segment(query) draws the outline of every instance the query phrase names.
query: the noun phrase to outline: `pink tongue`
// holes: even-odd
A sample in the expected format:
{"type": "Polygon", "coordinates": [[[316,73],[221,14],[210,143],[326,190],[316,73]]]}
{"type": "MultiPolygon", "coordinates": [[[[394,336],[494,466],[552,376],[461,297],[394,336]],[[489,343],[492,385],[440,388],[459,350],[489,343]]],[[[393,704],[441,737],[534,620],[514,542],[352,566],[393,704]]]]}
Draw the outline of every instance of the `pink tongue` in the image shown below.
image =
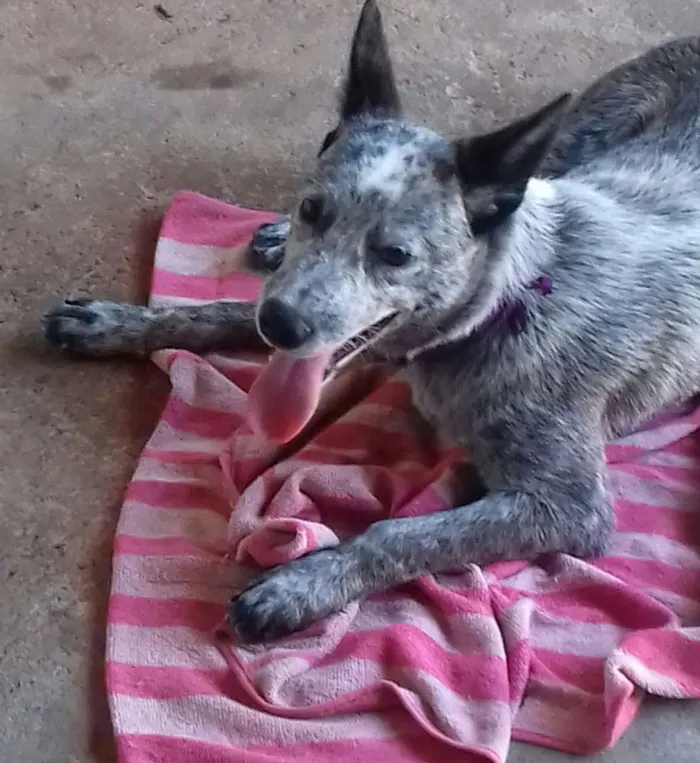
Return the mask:
{"type": "Polygon", "coordinates": [[[249,420],[254,430],[274,442],[287,443],[302,431],[313,415],[318,405],[325,371],[330,360],[330,353],[324,353],[309,358],[297,359],[279,351],[273,354],[266,367],[260,374],[251,388],[247,400],[249,420]]]}

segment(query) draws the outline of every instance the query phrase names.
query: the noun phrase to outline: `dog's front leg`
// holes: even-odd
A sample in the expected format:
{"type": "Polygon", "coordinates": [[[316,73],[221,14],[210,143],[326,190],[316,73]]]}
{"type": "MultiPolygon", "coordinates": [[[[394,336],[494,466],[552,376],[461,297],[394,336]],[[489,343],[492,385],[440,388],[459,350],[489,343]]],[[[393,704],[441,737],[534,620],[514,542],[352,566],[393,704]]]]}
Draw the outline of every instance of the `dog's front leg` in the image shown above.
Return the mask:
{"type": "Polygon", "coordinates": [[[599,517],[577,528],[570,518],[562,520],[559,510],[566,515],[566,506],[552,506],[531,495],[515,492],[492,493],[472,505],[419,518],[387,520],[376,524],[364,533],[336,547],[320,550],[276,569],[256,581],[230,604],[229,624],[244,642],[266,641],[284,636],[342,609],[353,600],[399,585],[426,574],[463,568],[470,563],[484,564],[506,559],[531,559],[548,552],[567,551],[581,556],[602,550],[586,542],[586,536],[600,538],[599,517]]]}
{"type": "MultiPolygon", "coordinates": [[[[49,342],[71,353],[95,357],[118,355],[140,355],[167,348],[187,349],[198,353],[258,347],[264,346],[255,326],[255,306],[251,304],[223,301],[201,305],[152,308],[128,303],[89,299],[68,299],[44,314],[42,323],[45,336],[49,342]]],[[[253,235],[246,257],[248,269],[262,276],[275,270],[283,259],[290,224],[286,219],[262,225],[253,235]]]]}
{"type": "MultiPolygon", "coordinates": [[[[539,450],[527,427],[519,426],[528,448],[517,450],[512,441],[498,449],[493,441],[493,454],[500,452],[506,459],[499,468],[491,461],[488,476],[511,483],[513,488],[498,489],[470,505],[422,517],[382,521],[337,547],[324,549],[282,566],[262,577],[232,601],[229,620],[233,629],[243,641],[262,641],[281,637],[345,607],[351,601],[406,582],[426,574],[463,568],[469,563],[486,564],[500,560],[533,559],[545,553],[564,551],[581,557],[601,553],[609,537],[613,513],[602,480],[602,450],[592,446],[582,431],[547,432],[539,450]]],[[[482,454],[491,450],[486,442],[482,454]]]]}
{"type": "Polygon", "coordinates": [[[167,307],[148,307],[125,303],[87,299],[69,300],[46,312],[42,321],[46,340],[67,352],[90,357],[102,357],[118,355],[140,355],[167,348],[184,349],[199,353],[248,348],[263,346],[255,326],[255,308],[254,304],[231,302],[216,302],[203,305],[167,307]]]}

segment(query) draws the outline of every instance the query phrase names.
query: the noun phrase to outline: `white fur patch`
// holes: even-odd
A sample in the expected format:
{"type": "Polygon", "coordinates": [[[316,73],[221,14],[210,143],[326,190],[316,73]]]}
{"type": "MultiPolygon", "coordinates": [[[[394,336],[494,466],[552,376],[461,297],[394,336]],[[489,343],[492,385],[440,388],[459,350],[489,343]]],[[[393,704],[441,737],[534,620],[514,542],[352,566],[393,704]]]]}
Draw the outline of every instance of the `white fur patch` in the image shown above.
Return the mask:
{"type": "Polygon", "coordinates": [[[528,199],[537,200],[545,202],[551,202],[555,197],[555,191],[553,185],[549,180],[538,178],[531,178],[528,182],[526,192],[528,199]]]}
{"type": "Polygon", "coordinates": [[[551,229],[553,220],[550,208],[556,201],[557,196],[555,186],[549,181],[532,177],[528,182],[522,203],[512,216],[510,223],[502,233],[501,245],[505,253],[500,266],[493,275],[493,284],[499,295],[516,293],[523,285],[531,282],[540,275],[549,247],[544,247],[544,251],[539,251],[532,241],[547,242],[551,240],[551,229]]]}
{"type": "Polygon", "coordinates": [[[414,154],[416,149],[411,145],[390,146],[385,153],[375,158],[364,160],[357,182],[357,189],[360,194],[379,193],[391,200],[397,200],[405,190],[405,180],[407,168],[405,159],[414,154]]]}

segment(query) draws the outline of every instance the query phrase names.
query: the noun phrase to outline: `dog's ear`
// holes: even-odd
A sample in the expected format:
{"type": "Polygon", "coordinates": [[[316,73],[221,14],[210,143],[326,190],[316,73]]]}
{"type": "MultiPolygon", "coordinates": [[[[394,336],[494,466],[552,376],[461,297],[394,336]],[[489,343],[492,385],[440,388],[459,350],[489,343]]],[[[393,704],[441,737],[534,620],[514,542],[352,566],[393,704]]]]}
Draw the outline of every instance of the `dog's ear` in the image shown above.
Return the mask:
{"type": "Polygon", "coordinates": [[[381,15],[376,0],[365,0],[353,38],[347,74],[341,96],[340,109],[341,122],[337,127],[326,135],[319,152],[319,157],[336,141],[343,131],[344,123],[364,114],[373,114],[377,116],[392,117],[399,116],[401,112],[401,104],[397,89],[381,15]]]}
{"type": "Polygon", "coordinates": [[[318,153],[319,158],[329,147],[335,143],[338,138],[342,128],[338,126],[327,134],[324,139],[322,143],[321,147],[318,153]]]}
{"type": "Polygon", "coordinates": [[[376,0],[366,0],[362,9],[359,21],[353,37],[349,65],[341,105],[341,116],[346,121],[367,113],[383,116],[396,116],[401,112],[401,107],[380,12],[376,0]]]}
{"type": "Polygon", "coordinates": [[[571,94],[566,93],[531,115],[516,121],[492,133],[457,141],[454,147],[456,171],[464,192],[465,202],[475,236],[484,233],[496,226],[516,210],[522,201],[528,181],[537,171],[549,149],[571,100],[571,94]]]}

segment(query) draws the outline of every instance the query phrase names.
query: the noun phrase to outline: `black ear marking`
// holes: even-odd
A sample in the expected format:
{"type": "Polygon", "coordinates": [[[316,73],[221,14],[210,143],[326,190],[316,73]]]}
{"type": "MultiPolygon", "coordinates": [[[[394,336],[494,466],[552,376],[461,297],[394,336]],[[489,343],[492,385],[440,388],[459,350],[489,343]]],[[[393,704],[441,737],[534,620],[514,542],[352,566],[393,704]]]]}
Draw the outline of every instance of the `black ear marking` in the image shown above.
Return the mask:
{"type": "Polygon", "coordinates": [[[465,194],[465,204],[469,215],[472,232],[474,236],[482,236],[495,229],[508,219],[519,207],[524,197],[527,185],[527,183],[502,189],[494,189],[490,199],[476,197],[476,199],[470,198],[469,194],[465,194]]]}
{"type": "Polygon", "coordinates": [[[446,183],[454,177],[457,173],[457,168],[454,154],[452,150],[448,149],[446,150],[441,147],[438,151],[432,152],[430,158],[433,175],[440,183],[446,183]]]}
{"type": "Polygon", "coordinates": [[[566,93],[536,112],[491,133],[457,141],[454,145],[455,163],[475,235],[486,232],[502,222],[516,210],[522,201],[529,179],[534,176],[549,149],[571,100],[571,95],[566,93]]]}
{"type": "Polygon", "coordinates": [[[327,134],[324,139],[322,143],[321,147],[317,155],[318,158],[333,145],[336,141],[338,139],[341,128],[342,127],[338,126],[327,134]]]}
{"type": "Polygon", "coordinates": [[[533,114],[518,120],[495,132],[459,141],[456,145],[457,170],[466,183],[477,185],[516,183],[528,179],[537,169],[552,141],[571,99],[571,95],[566,93],[533,114]]]}
{"type": "Polygon", "coordinates": [[[401,106],[385,35],[380,11],[376,0],[365,0],[352,42],[349,66],[341,106],[341,116],[346,121],[366,113],[387,116],[397,116],[401,110],[401,106]]]}

